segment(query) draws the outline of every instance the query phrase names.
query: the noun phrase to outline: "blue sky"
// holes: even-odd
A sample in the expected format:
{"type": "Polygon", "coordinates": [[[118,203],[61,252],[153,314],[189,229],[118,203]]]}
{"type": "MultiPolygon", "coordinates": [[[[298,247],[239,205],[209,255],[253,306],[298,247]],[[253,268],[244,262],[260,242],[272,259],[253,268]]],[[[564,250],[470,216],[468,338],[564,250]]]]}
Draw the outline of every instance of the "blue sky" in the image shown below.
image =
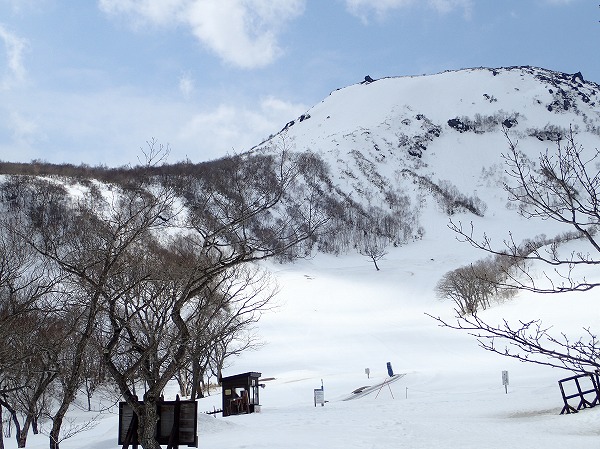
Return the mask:
{"type": "Polygon", "coordinates": [[[532,65],[569,73],[581,71],[586,79],[600,83],[600,9],[594,0],[79,0],[0,0],[0,160],[27,162],[37,158],[48,162],[116,166],[137,164],[147,141],[154,139],[170,148],[169,162],[185,160],[200,162],[249,149],[326,97],[331,91],[360,81],[368,74],[373,77],[416,75],[470,67],[532,65]]]}

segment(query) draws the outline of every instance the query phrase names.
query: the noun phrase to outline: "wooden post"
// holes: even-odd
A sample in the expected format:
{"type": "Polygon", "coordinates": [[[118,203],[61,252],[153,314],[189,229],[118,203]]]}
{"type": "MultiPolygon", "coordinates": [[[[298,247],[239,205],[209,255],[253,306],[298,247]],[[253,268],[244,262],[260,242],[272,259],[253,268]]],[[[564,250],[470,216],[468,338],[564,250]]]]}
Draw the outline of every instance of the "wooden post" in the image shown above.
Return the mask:
{"type": "MultiPolygon", "coordinates": [[[[122,449],[128,449],[133,439],[134,434],[137,435],[138,425],[138,419],[137,414],[133,411],[132,419],[125,438],[122,449]]],[[[132,446],[132,449],[138,449],[138,446],[135,442],[132,446]]]]}
{"type": "Polygon", "coordinates": [[[180,413],[180,409],[181,407],[179,395],[177,394],[174,407],[174,415],[173,424],[167,447],[167,449],[179,449],[180,413]]]}

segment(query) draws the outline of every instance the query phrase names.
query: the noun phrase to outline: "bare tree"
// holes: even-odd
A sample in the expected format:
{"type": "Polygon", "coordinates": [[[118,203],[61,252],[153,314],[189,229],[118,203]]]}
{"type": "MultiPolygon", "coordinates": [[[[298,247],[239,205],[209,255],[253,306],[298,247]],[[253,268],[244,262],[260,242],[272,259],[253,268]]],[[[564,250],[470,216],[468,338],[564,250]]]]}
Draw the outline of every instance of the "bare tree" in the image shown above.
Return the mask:
{"type": "Polygon", "coordinates": [[[153,435],[157,418],[155,405],[166,385],[189,360],[194,341],[191,326],[204,321],[213,334],[208,340],[213,342],[226,335],[225,331],[235,324],[242,327],[253,320],[269,299],[260,286],[258,294],[248,294],[256,285],[256,280],[244,270],[248,263],[281,255],[311,236],[324,219],[314,215],[306,215],[303,220],[298,220],[298,210],[292,219],[282,203],[285,191],[294,180],[296,169],[285,153],[280,159],[273,157],[236,157],[219,161],[211,170],[209,179],[191,179],[184,194],[190,212],[183,223],[173,219],[169,225],[183,231],[169,238],[146,235],[142,251],[131,248],[129,269],[119,284],[133,285],[127,278],[144,279],[127,292],[107,301],[104,356],[108,369],[124,397],[138,416],[140,424],[139,440],[146,449],[159,449],[153,435]],[[141,375],[146,385],[142,406],[131,390],[131,380],[133,375],[141,375]],[[146,274],[140,277],[138,270],[146,274]]]}
{"type": "Polygon", "coordinates": [[[190,363],[192,370],[191,397],[202,395],[199,385],[203,383],[205,375],[214,373],[215,377],[220,378],[226,360],[261,345],[252,331],[252,327],[259,319],[262,313],[271,308],[270,303],[277,290],[266,272],[253,265],[243,265],[231,270],[223,277],[221,282],[208,290],[208,296],[220,299],[211,307],[205,308],[193,318],[197,321],[191,328],[194,336],[190,353],[190,363]]]}
{"type": "Polygon", "coordinates": [[[377,262],[383,258],[387,253],[387,245],[384,237],[378,237],[373,235],[365,238],[362,243],[359,244],[359,253],[363,256],[367,257],[373,262],[375,267],[378,272],[380,269],[377,262]]]}
{"type": "Polygon", "coordinates": [[[357,227],[354,238],[355,244],[359,254],[369,258],[374,264],[376,271],[380,270],[377,262],[387,255],[387,250],[388,244],[394,237],[396,233],[394,224],[391,224],[388,216],[379,208],[372,206],[357,218],[357,227]]]}
{"type": "MultiPolygon", "coordinates": [[[[574,230],[577,237],[587,241],[589,252],[575,252],[563,254],[557,241],[543,247],[535,244],[518,245],[510,236],[501,248],[493,246],[490,238],[486,235],[481,239],[475,238],[472,226],[466,229],[460,224],[451,223],[450,227],[461,239],[482,250],[505,258],[513,262],[519,269],[512,273],[506,270],[507,277],[497,284],[504,287],[548,294],[556,293],[588,291],[600,285],[600,281],[586,279],[577,275],[579,267],[600,265],[600,245],[596,232],[600,223],[600,174],[598,168],[599,151],[595,151],[590,154],[577,144],[571,132],[564,141],[559,141],[555,154],[548,152],[540,156],[537,168],[517,147],[517,143],[508,138],[510,150],[504,157],[507,165],[507,172],[515,182],[514,186],[506,186],[510,199],[518,204],[521,215],[531,219],[551,220],[565,225],[574,230]],[[545,263],[554,270],[538,279],[523,261],[545,263]]],[[[436,317],[440,325],[469,332],[477,338],[481,347],[487,350],[524,361],[557,367],[579,372],[589,372],[600,368],[600,345],[595,332],[585,327],[582,337],[573,339],[564,334],[555,334],[539,320],[514,323],[505,321],[500,325],[487,324],[481,316],[457,315],[455,324],[436,317]]]]}
{"type": "Polygon", "coordinates": [[[125,285],[116,283],[131,260],[124,258],[127,249],[139,243],[141,236],[154,226],[158,226],[164,222],[158,216],[169,217],[171,196],[161,193],[151,194],[138,188],[124,191],[115,188],[114,199],[105,200],[92,191],[85,193],[76,201],[50,183],[46,183],[28,205],[29,220],[34,230],[31,234],[22,233],[22,237],[30,247],[34,248],[43,259],[55,265],[62,274],[61,286],[65,290],[61,297],[60,308],[71,316],[72,328],[71,352],[61,365],[61,387],[57,399],[58,407],[52,414],[52,428],[49,434],[51,449],[58,449],[62,422],[80,387],[91,340],[95,336],[100,312],[105,306],[105,302],[124,293],[136,285],[135,281],[125,285]]]}
{"type": "Polygon", "coordinates": [[[60,371],[59,365],[63,331],[62,324],[39,312],[21,316],[18,328],[14,330],[9,343],[11,350],[19,355],[19,362],[7,368],[3,368],[3,390],[0,396],[0,401],[11,415],[15,425],[17,445],[21,448],[26,446],[29,430],[33,425],[34,433],[37,433],[37,422],[44,410],[44,397],[51,393],[53,382],[58,378],[60,371]],[[22,416],[22,424],[18,419],[22,416]]]}
{"type": "Polygon", "coordinates": [[[37,422],[42,410],[42,400],[58,375],[59,343],[64,335],[64,328],[51,305],[61,278],[46,261],[40,259],[34,250],[25,243],[20,233],[27,229],[23,217],[9,209],[0,219],[0,403],[10,415],[15,427],[18,447],[25,447],[28,433],[31,426],[37,434],[37,422]],[[23,417],[23,422],[19,422],[19,415],[23,417]]]}
{"type": "Polygon", "coordinates": [[[493,300],[499,301],[515,294],[515,290],[500,286],[505,281],[507,272],[514,270],[514,266],[502,262],[508,262],[504,257],[498,257],[481,260],[466,266],[460,267],[445,274],[436,285],[435,289],[439,298],[452,300],[455,304],[457,313],[462,316],[475,314],[479,310],[484,310],[491,306],[493,300]]]}
{"type": "Polygon", "coordinates": [[[142,155],[138,160],[142,166],[146,168],[155,167],[162,163],[165,163],[171,151],[169,146],[167,145],[160,144],[156,138],[153,138],[146,142],[147,149],[139,148],[142,155]]]}
{"type": "Polygon", "coordinates": [[[148,170],[139,182],[130,182],[124,187],[113,186],[103,193],[88,183],[75,197],[54,181],[41,180],[15,186],[21,190],[8,203],[23,220],[22,225],[12,227],[22,245],[35,253],[36,259],[60,275],[60,296],[50,302],[58,320],[65,324],[61,329],[69,350],[61,354],[55,394],[55,408],[48,414],[53,423],[49,435],[51,449],[57,449],[67,434],[61,434],[61,427],[78,391],[85,386],[90,353],[100,354],[107,373],[139,418],[139,441],[145,449],[159,449],[154,434],[158,418],[156,405],[166,385],[190,360],[194,351],[207,351],[203,358],[222,364],[225,358],[253,344],[247,332],[265,309],[274,292],[270,283],[250,267],[250,263],[273,257],[298,258],[297,245],[310,239],[326,219],[313,204],[291,206],[285,195],[296,181],[298,169],[293,155],[283,150],[280,155],[245,155],[216,161],[199,176],[192,175],[184,179],[154,176],[148,170]],[[198,340],[191,327],[203,325],[208,333],[198,340]],[[144,382],[143,396],[139,398],[134,386],[140,380],[144,382]]]}
{"type": "Polygon", "coordinates": [[[459,268],[446,273],[437,284],[435,289],[438,296],[442,299],[449,299],[453,301],[456,307],[456,311],[462,316],[475,314],[478,309],[486,309],[490,304],[490,296],[494,293],[489,283],[477,276],[475,264],[459,268]]]}
{"type": "Polygon", "coordinates": [[[86,348],[86,353],[84,356],[82,371],[82,384],[81,388],[85,394],[87,399],[87,410],[92,412],[92,397],[99,387],[106,384],[108,380],[105,367],[102,361],[102,354],[98,353],[97,348],[91,345],[86,348]]]}

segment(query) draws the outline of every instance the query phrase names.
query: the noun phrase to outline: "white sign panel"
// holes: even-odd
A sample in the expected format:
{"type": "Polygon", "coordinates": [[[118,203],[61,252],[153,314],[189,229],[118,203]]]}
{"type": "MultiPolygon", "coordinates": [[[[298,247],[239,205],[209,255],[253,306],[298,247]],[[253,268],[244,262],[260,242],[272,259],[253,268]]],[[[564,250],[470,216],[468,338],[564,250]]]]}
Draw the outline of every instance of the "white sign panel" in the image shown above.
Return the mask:
{"type": "Polygon", "coordinates": [[[505,391],[506,395],[508,393],[507,388],[509,384],[509,380],[508,371],[504,370],[506,371],[502,371],[502,382],[505,387],[505,391]]]}
{"type": "Polygon", "coordinates": [[[321,406],[324,406],[325,401],[324,398],[324,390],[322,389],[314,389],[314,398],[315,408],[317,404],[321,404],[321,406]]]}

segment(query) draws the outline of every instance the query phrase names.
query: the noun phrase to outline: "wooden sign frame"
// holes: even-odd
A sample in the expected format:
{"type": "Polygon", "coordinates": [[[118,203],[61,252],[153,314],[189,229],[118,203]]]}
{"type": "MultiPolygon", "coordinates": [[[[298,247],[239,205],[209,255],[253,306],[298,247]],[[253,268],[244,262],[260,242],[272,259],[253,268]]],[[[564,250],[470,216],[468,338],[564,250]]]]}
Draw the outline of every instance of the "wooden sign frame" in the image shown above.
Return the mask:
{"type": "MultiPolygon", "coordinates": [[[[157,411],[159,418],[156,428],[155,437],[158,443],[162,445],[167,445],[168,449],[177,448],[181,445],[186,445],[189,447],[198,447],[197,425],[197,401],[182,401],[178,398],[174,401],[160,401],[156,403],[157,411]]],[[[133,411],[132,407],[127,402],[119,402],[119,425],[118,444],[127,449],[131,444],[134,449],[140,444],[137,431],[138,427],[137,415],[133,411]]]]}

